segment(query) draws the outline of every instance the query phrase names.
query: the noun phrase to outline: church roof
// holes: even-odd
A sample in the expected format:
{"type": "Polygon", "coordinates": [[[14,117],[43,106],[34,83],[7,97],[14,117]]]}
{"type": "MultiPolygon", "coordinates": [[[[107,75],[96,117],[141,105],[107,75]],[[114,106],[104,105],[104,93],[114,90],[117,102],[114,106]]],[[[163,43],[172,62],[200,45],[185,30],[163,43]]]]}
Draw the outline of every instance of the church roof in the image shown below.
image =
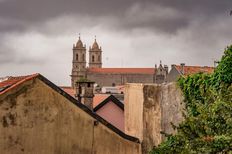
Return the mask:
{"type": "Polygon", "coordinates": [[[78,48],[82,48],[83,46],[83,44],[80,38],[80,36],[76,44],[77,49],[78,48]]]}
{"type": "Polygon", "coordinates": [[[106,73],[121,74],[155,74],[155,69],[153,68],[90,68],[89,67],[88,72],[95,73],[106,73]]]}
{"type": "MultiPolygon", "coordinates": [[[[183,66],[184,69],[182,74],[187,75],[195,74],[198,73],[202,72],[203,73],[213,73],[214,69],[214,67],[202,66],[183,66]]],[[[180,72],[182,72],[182,66],[178,65],[173,66],[180,72]]]]}
{"type": "Polygon", "coordinates": [[[92,50],[98,50],[99,48],[99,46],[96,40],[96,38],[92,46],[92,50]]]}

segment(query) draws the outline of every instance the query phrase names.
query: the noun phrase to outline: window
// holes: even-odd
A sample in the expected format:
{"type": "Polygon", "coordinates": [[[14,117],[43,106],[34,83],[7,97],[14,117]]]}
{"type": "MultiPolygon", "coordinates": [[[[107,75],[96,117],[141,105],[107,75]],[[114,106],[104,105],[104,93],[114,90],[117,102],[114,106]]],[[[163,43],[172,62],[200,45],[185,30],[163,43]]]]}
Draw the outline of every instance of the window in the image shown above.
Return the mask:
{"type": "Polygon", "coordinates": [[[77,62],[79,58],[78,55],[79,54],[76,54],[76,58],[77,62]]]}
{"type": "Polygon", "coordinates": [[[94,59],[94,54],[92,57],[92,62],[96,61],[94,59]]]}
{"type": "Polygon", "coordinates": [[[98,57],[98,61],[100,62],[100,54],[98,57]]]}
{"type": "Polygon", "coordinates": [[[82,60],[85,61],[85,55],[83,54],[82,56],[82,60]]]}

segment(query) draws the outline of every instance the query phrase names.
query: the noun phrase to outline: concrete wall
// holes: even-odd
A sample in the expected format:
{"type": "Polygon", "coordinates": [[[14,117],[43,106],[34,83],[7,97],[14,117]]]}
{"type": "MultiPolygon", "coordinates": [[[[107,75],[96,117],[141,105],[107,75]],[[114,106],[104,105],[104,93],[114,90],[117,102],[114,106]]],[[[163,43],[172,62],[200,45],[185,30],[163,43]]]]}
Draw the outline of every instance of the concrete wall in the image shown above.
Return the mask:
{"type": "Polygon", "coordinates": [[[176,124],[180,123],[183,119],[182,115],[183,107],[183,98],[180,89],[176,85],[176,83],[171,83],[167,84],[126,84],[125,103],[124,107],[125,113],[125,132],[130,135],[138,137],[142,142],[142,150],[144,154],[151,150],[153,146],[157,146],[159,144],[164,140],[164,136],[159,132],[163,131],[169,133],[175,133],[171,126],[170,122],[176,124]]]}
{"type": "Polygon", "coordinates": [[[135,154],[140,153],[140,144],[136,143],[124,138],[101,123],[80,108],[78,107],[65,97],[37,78],[26,82],[21,85],[4,94],[0,95],[0,153],[9,154],[31,153],[58,154],[64,153],[90,154],[94,153],[97,154],[128,154],[132,153],[135,154]]]}

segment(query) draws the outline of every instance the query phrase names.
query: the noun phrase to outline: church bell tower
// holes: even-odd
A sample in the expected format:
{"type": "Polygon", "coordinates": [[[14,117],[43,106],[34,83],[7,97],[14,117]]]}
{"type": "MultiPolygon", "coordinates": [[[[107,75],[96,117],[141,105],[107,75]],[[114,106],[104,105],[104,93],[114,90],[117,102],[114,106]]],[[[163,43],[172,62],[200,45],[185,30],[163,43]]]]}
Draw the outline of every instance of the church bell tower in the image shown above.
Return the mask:
{"type": "Polygon", "coordinates": [[[80,35],[79,38],[76,44],[73,45],[73,53],[72,70],[71,80],[72,88],[76,87],[75,86],[76,82],[82,78],[85,78],[86,76],[86,46],[84,45],[83,44],[81,40],[80,35]]]}
{"type": "Polygon", "coordinates": [[[92,47],[89,48],[89,68],[102,68],[102,51],[101,46],[100,48],[96,40],[96,36],[95,35],[95,40],[92,46],[92,47]]]}

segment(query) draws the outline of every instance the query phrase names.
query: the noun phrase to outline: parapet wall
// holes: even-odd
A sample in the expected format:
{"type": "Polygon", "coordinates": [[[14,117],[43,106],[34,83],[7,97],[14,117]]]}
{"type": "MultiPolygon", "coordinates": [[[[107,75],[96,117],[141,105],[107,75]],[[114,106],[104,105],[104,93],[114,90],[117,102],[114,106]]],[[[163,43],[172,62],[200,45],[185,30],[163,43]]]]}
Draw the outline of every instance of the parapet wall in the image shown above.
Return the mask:
{"type": "Polygon", "coordinates": [[[137,137],[142,141],[142,150],[144,154],[151,150],[153,146],[157,146],[164,140],[164,136],[160,132],[162,131],[168,133],[174,133],[174,129],[173,131],[171,123],[178,125],[183,119],[182,115],[183,107],[183,98],[182,94],[180,90],[176,85],[176,83],[171,83],[167,84],[127,84],[125,91],[125,104],[124,108],[125,112],[125,132],[130,135],[137,137]]]}

